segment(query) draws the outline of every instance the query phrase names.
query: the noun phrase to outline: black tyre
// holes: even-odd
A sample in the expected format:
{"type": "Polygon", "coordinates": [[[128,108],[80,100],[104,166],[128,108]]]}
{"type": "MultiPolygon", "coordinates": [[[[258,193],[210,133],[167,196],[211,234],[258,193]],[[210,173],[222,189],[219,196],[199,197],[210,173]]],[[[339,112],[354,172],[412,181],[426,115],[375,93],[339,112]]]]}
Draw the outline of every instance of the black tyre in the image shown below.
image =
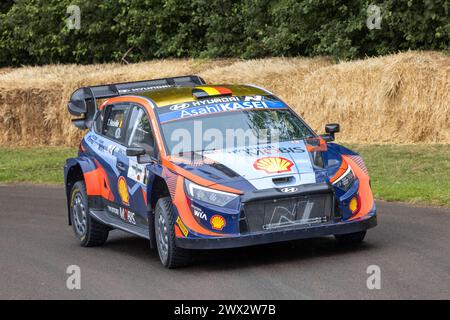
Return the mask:
{"type": "Polygon", "coordinates": [[[362,231],[360,232],[345,234],[339,234],[335,235],[335,237],[338,242],[338,243],[346,245],[352,244],[356,244],[360,243],[364,240],[366,233],[366,231],[362,231]]]}
{"type": "Polygon", "coordinates": [[[74,185],[71,191],[71,197],[70,208],[71,220],[74,232],[76,236],[80,241],[81,246],[86,247],[98,246],[103,244],[106,242],[109,232],[109,228],[103,224],[92,218],[89,212],[88,200],[85,185],[83,181],[77,181],[74,185]]]}
{"type": "Polygon", "coordinates": [[[191,259],[189,251],[182,248],[177,247],[175,243],[175,234],[174,227],[175,223],[174,218],[172,201],[170,197],[165,197],[158,200],[155,210],[155,233],[158,252],[161,262],[166,268],[175,268],[185,266],[189,263],[191,259]]]}

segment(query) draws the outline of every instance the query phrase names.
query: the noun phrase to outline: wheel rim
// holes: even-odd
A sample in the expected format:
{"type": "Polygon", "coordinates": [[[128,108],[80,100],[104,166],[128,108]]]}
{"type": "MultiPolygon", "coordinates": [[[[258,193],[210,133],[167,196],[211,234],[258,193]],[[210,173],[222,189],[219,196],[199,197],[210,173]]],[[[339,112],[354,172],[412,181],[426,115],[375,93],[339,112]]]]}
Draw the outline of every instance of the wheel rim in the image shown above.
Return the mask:
{"type": "Polygon", "coordinates": [[[157,239],[158,251],[161,258],[164,262],[166,261],[168,256],[169,248],[168,230],[165,218],[160,214],[158,217],[157,230],[157,239]]]}
{"type": "Polygon", "coordinates": [[[79,236],[84,236],[86,232],[87,226],[87,220],[86,209],[83,203],[82,198],[80,194],[76,194],[73,205],[72,209],[73,221],[75,228],[76,231],[79,236]]]}

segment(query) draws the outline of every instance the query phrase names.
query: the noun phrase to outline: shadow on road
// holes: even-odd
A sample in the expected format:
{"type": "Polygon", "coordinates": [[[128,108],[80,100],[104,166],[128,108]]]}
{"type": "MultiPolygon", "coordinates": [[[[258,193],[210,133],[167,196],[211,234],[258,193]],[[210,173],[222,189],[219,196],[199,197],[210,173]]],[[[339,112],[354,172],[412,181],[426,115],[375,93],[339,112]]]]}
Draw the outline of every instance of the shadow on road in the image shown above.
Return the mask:
{"type": "MultiPolygon", "coordinates": [[[[204,271],[208,269],[213,269],[216,271],[223,269],[229,270],[235,268],[243,269],[241,268],[251,267],[297,261],[303,261],[311,259],[323,258],[376,249],[377,245],[370,242],[365,242],[358,245],[341,246],[337,244],[333,237],[323,237],[311,239],[300,240],[249,247],[230,249],[192,251],[194,260],[188,270],[198,269],[204,271]]],[[[158,261],[158,254],[156,250],[151,250],[149,246],[148,240],[129,235],[121,234],[108,240],[103,249],[120,254],[129,255],[138,260],[145,260],[158,261]]]]}
{"type": "Polygon", "coordinates": [[[299,262],[311,259],[315,259],[356,252],[374,249],[374,245],[367,243],[354,246],[339,246],[333,237],[317,238],[270,244],[252,247],[203,252],[196,253],[196,267],[207,268],[213,267],[214,270],[250,267],[261,265],[266,265],[297,261],[299,262]]]}

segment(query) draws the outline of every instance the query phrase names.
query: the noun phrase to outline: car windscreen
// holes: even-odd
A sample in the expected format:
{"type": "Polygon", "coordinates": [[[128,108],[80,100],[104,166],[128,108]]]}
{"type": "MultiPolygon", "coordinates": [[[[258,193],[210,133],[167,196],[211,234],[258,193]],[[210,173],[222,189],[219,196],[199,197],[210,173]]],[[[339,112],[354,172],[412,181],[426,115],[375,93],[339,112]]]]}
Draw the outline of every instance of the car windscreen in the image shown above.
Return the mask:
{"type": "Polygon", "coordinates": [[[289,109],[286,108],[282,109],[256,109],[225,112],[205,115],[163,123],[161,125],[168,153],[172,155],[177,155],[190,152],[230,149],[287,141],[292,141],[315,137],[315,133],[289,109]]]}

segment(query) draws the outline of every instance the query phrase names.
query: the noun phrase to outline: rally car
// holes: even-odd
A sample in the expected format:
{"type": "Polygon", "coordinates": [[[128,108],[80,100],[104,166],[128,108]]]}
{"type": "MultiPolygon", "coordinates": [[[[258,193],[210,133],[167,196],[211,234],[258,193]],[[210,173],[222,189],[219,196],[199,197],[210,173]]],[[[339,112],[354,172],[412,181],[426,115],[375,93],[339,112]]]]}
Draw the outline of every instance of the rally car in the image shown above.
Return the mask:
{"type": "Polygon", "coordinates": [[[376,210],[367,169],[362,158],[356,153],[333,142],[339,129],[339,124],[328,124],[325,128],[326,134],[318,135],[285,103],[268,90],[252,85],[208,85],[199,76],[182,76],[178,77],[80,88],[73,93],[68,106],[69,112],[74,116],[73,123],[79,129],[88,130],[79,146],[78,156],[67,160],[64,170],[69,222],[82,246],[98,246],[106,242],[110,230],[119,229],[150,240],[151,248],[157,248],[161,262],[165,267],[172,268],[185,265],[189,262],[192,250],[229,248],[332,235],[341,243],[357,243],[363,241],[367,229],[377,226],[376,210]]]}

